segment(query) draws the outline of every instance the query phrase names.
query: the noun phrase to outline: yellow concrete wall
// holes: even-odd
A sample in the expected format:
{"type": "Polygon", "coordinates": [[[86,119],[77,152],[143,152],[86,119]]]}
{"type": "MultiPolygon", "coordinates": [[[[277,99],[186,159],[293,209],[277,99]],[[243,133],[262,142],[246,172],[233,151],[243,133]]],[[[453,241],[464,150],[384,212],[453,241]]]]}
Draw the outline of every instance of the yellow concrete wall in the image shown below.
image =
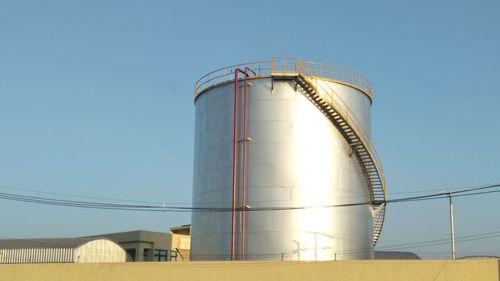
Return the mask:
{"type": "Polygon", "coordinates": [[[189,261],[190,259],[190,235],[171,233],[171,249],[174,250],[178,250],[177,262],[178,261],[189,261]]]}
{"type": "Polygon", "coordinates": [[[49,281],[67,280],[72,281],[90,280],[95,281],[166,280],[191,280],[212,281],[233,280],[244,281],[277,280],[296,281],[312,280],[373,281],[377,280],[390,281],[413,280],[417,281],[428,280],[436,280],[463,281],[467,280],[484,281],[499,281],[499,264],[497,260],[461,260],[457,261],[441,260],[411,261],[339,261],[317,262],[202,262],[155,263],[151,262],[135,263],[101,264],[28,264],[0,265],[0,281],[22,281],[26,280],[49,281]]]}

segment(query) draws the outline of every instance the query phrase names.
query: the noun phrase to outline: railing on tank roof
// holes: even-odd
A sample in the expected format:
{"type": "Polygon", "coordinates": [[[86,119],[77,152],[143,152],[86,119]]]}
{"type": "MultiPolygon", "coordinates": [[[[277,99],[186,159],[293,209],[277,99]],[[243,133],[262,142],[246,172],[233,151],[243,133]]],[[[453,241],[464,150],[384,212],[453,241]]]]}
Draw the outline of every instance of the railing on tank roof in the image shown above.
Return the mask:
{"type": "MultiPolygon", "coordinates": [[[[272,75],[287,74],[298,74],[300,67],[301,60],[299,58],[279,57],[272,57],[271,60],[251,62],[229,66],[215,70],[203,76],[195,83],[194,90],[194,95],[195,99],[202,92],[211,87],[230,82],[234,80],[234,69],[237,67],[241,68],[248,67],[255,71],[256,75],[251,77],[258,78],[268,77],[272,75]]],[[[357,73],[346,68],[317,62],[305,61],[313,70],[316,76],[311,78],[319,78],[328,80],[349,86],[364,92],[371,100],[372,96],[372,86],[368,79],[357,73]]]]}

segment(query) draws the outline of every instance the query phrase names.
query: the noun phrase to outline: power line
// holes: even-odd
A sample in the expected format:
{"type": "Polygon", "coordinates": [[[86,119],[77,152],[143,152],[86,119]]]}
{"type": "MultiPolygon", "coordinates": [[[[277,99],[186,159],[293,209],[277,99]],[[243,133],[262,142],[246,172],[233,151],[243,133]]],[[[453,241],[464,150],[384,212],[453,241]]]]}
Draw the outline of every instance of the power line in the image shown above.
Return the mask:
{"type": "MultiPolygon", "coordinates": [[[[417,248],[433,246],[444,245],[449,245],[449,238],[445,239],[441,239],[421,241],[415,242],[395,244],[382,246],[377,246],[375,249],[371,248],[362,248],[344,251],[341,254],[345,255],[350,254],[357,254],[370,252],[374,250],[399,250],[417,248]]],[[[494,231],[492,232],[481,233],[462,236],[457,237],[456,242],[459,243],[500,237],[500,231],[494,231]]]]}
{"type": "MultiPolygon", "coordinates": [[[[425,244],[432,244],[437,243],[448,244],[449,242],[449,237],[444,239],[431,240],[408,243],[401,244],[397,244],[382,246],[378,247],[378,249],[394,248],[397,248],[402,246],[406,247],[407,246],[417,246],[425,244]]],[[[469,241],[483,239],[500,236],[500,231],[495,231],[491,232],[481,233],[476,234],[466,235],[457,237],[457,241],[469,241]]]]}
{"type": "MultiPolygon", "coordinates": [[[[157,204],[153,205],[149,204],[133,204],[111,203],[90,201],[72,200],[54,198],[38,196],[34,196],[11,193],[0,192],[0,199],[22,202],[48,205],[94,209],[134,211],[163,212],[231,212],[234,210],[230,207],[201,207],[179,206],[170,206],[157,204]]],[[[284,211],[310,209],[329,208],[350,207],[368,205],[374,204],[374,202],[359,202],[360,203],[352,203],[325,205],[309,206],[299,206],[279,207],[275,206],[265,207],[257,207],[237,208],[236,211],[244,211],[248,212],[261,211],[284,211]]],[[[500,187],[500,184],[490,185],[464,189],[448,192],[454,197],[461,197],[496,193],[500,192],[500,189],[493,189],[500,187]]],[[[441,192],[424,195],[391,199],[379,202],[375,202],[379,204],[384,203],[389,204],[398,203],[419,201],[440,199],[448,197],[448,193],[441,192]]]]}
{"type": "Polygon", "coordinates": [[[388,195],[394,195],[413,194],[422,194],[436,192],[440,192],[444,190],[449,191],[461,190],[465,189],[481,187],[485,186],[494,185],[493,183],[490,183],[486,184],[469,186],[453,187],[433,188],[427,189],[415,190],[396,192],[388,192],[388,195]]]}
{"type": "MultiPolygon", "coordinates": [[[[54,195],[58,197],[79,198],[90,199],[94,199],[102,201],[109,201],[122,202],[135,203],[148,204],[156,206],[164,205],[165,201],[161,202],[157,201],[131,200],[98,196],[92,196],[79,194],[63,193],[42,191],[29,188],[15,187],[10,186],[0,185],[0,189],[13,190],[21,191],[29,193],[42,194],[54,195]]],[[[474,186],[451,188],[444,189],[448,191],[452,191],[451,193],[458,193],[464,191],[473,190],[477,188],[479,189],[488,188],[491,186],[497,186],[495,185],[489,185],[485,186],[479,185],[474,186]],[[458,192],[453,192],[454,189],[458,191],[458,192]]],[[[402,192],[388,193],[388,195],[393,194],[414,194],[437,191],[442,191],[443,189],[426,189],[427,190],[410,191],[406,192],[402,192]]],[[[259,203],[284,202],[290,202],[287,200],[259,200],[259,203]]],[[[180,205],[180,206],[189,204],[190,203],[168,202],[168,206],[176,205],[180,205]]],[[[347,197],[337,198],[338,199],[351,199],[357,196],[345,196],[347,197]]],[[[13,193],[6,193],[9,194],[15,194],[13,193]]],[[[392,201],[390,198],[388,201],[392,201]]],[[[402,198],[398,198],[397,200],[402,198]]]]}
{"type": "Polygon", "coordinates": [[[122,202],[137,203],[160,204],[161,204],[161,202],[155,201],[151,201],[129,200],[121,199],[105,197],[92,196],[77,194],[62,193],[52,192],[42,191],[33,189],[17,187],[12,187],[8,186],[0,185],[0,189],[13,190],[23,191],[28,193],[45,194],[58,196],[65,197],[82,198],[89,199],[104,200],[122,202]]]}

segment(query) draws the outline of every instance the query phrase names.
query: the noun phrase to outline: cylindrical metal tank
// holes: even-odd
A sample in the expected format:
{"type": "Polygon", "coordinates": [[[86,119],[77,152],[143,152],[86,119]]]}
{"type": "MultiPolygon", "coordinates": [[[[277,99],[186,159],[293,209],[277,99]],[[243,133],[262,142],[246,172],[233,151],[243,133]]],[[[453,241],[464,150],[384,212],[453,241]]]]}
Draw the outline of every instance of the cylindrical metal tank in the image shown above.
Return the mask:
{"type": "MultiPolygon", "coordinates": [[[[200,79],[195,87],[195,103],[196,109],[193,196],[193,207],[191,241],[191,260],[311,260],[366,259],[373,257],[373,205],[357,203],[373,201],[373,194],[363,164],[342,132],[297,81],[303,61],[285,59],[267,61],[234,66],[217,70],[200,79]]],[[[307,63],[307,67],[315,68],[314,75],[309,71],[307,76],[310,86],[317,91],[330,91],[335,104],[356,124],[357,131],[369,140],[370,128],[371,86],[367,80],[353,73],[350,79],[334,76],[353,72],[338,68],[327,70],[323,64],[307,63]]]]}

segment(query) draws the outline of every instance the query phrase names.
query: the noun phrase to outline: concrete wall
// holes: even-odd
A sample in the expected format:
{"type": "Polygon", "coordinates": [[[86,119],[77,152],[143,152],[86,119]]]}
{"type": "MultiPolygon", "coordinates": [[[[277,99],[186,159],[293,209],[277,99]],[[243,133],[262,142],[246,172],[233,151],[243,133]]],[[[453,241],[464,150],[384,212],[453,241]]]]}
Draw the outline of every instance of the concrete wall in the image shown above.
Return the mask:
{"type": "Polygon", "coordinates": [[[441,280],[460,281],[472,280],[489,281],[499,281],[499,265],[498,260],[461,260],[457,261],[443,260],[403,261],[388,260],[382,261],[367,260],[351,261],[299,262],[198,262],[176,263],[129,263],[107,264],[28,264],[0,265],[0,281],[22,281],[26,280],[49,281],[67,280],[76,281],[84,280],[101,281],[157,280],[163,279],[176,280],[202,280],[207,281],[236,280],[240,281],[271,280],[301,281],[308,280],[316,280],[375,281],[379,280],[390,281],[397,281],[406,280],[410,281],[433,280],[437,281],[441,280]]]}

